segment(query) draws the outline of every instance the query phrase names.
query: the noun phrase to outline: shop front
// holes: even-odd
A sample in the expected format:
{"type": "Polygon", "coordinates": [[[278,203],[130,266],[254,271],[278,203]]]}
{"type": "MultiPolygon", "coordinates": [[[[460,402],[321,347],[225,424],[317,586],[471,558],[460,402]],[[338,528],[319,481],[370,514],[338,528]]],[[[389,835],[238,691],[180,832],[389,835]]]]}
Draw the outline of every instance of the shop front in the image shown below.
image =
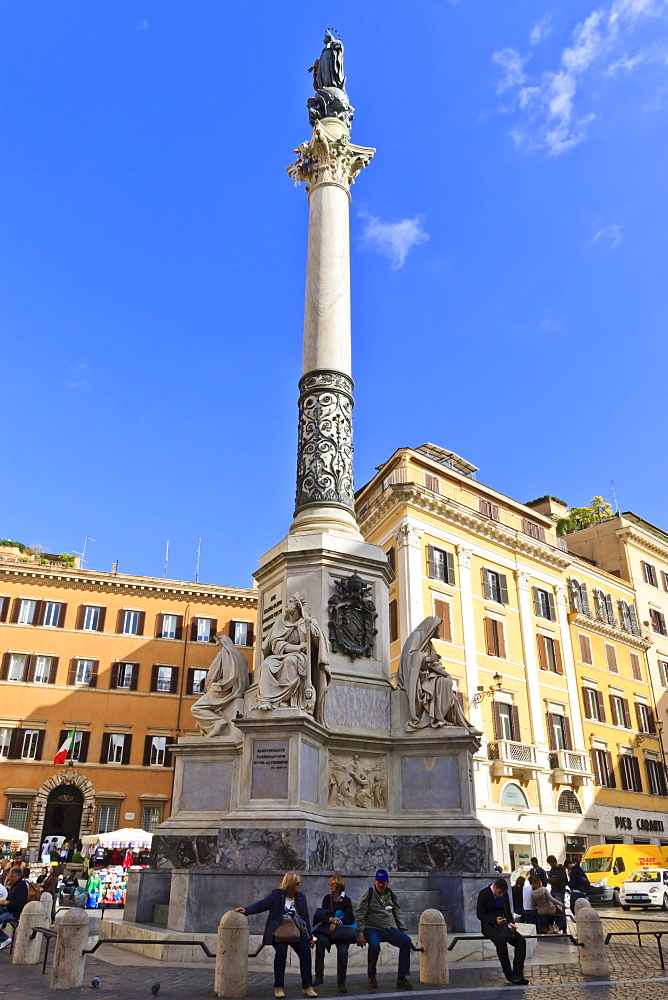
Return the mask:
{"type": "Polygon", "coordinates": [[[611,806],[596,805],[602,843],[612,843],[668,845],[668,814],[664,812],[611,806]]]}

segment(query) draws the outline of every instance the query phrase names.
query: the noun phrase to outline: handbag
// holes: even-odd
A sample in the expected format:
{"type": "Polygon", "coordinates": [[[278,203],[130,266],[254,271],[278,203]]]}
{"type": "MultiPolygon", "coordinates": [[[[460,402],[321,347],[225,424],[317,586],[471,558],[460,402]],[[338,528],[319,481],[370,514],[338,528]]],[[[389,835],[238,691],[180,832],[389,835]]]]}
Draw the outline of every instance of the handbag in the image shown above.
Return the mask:
{"type": "Polygon", "coordinates": [[[300,938],[300,931],[294,920],[288,916],[283,916],[274,933],[274,943],[284,943],[289,944],[298,942],[300,938]]]}
{"type": "Polygon", "coordinates": [[[341,924],[336,926],[330,935],[331,940],[334,944],[343,943],[353,943],[356,941],[358,933],[356,925],[345,925],[341,924]]]}

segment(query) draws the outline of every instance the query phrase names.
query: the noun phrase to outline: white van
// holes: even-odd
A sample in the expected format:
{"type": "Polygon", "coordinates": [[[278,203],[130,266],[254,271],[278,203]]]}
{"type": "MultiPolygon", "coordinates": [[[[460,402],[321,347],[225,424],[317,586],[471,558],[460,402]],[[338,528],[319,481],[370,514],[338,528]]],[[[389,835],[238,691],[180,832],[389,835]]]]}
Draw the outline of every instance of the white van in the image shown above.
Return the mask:
{"type": "Polygon", "coordinates": [[[660,869],[644,867],[632,871],[622,884],[620,890],[620,902],[623,910],[627,911],[634,907],[639,907],[644,909],[657,907],[668,911],[668,869],[660,869]]]}

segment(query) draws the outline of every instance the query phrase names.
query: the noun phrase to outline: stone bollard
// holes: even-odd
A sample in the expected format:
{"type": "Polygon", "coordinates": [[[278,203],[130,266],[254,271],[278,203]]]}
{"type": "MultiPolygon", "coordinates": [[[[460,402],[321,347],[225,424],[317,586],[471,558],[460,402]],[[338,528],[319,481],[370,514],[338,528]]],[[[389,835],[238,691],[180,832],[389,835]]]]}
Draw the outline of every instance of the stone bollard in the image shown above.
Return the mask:
{"type": "Polygon", "coordinates": [[[230,998],[239,998],[247,996],[249,934],[248,921],[246,915],[228,910],[221,918],[218,930],[214,987],[214,994],[219,997],[230,998]]]}
{"type": "Polygon", "coordinates": [[[51,893],[47,892],[42,892],[40,899],[40,905],[42,905],[44,911],[45,921],[44,926],[49,926],[52,924],[53,902],[53,897],[51,893]]]}
{"type": "Polygon", "coordinates": [[[419,945],[423,950],[420,954],[420,982],[428,984],[445,984],[449,982],[448,954],[447,949],[447,927],[444,915],[437,909],[426,909],[421,915],[419,922],[419,945]]]}
{"type": "Polygon", "coordinates": [[[58,927],[55,947],[50,985],[51,989],[71,989],[81,987],[83,980],[85,961],[83,951],[87,944],[89,933],[89,921],[87,912],[79,909],[72,909],[65,914],[58,927]]]}
{"type": "Polygon", "coordinates": [[[30,939],[35,926],[48,926],[48,922],[45,918],[44,908],[41,901],[33,901],[26,904],[20,916],[19,922],[14,934],[14,942],[12,960],[13,964],[21,964],[30,965],[39,963],[42,943],[44,939],[43,935],[37,934],[34,940],[30,939]]]}
{"type": "Polygon", "coordinates": [[[591,907],[589,900],[585,897],[581,897],[576,900],[574,904],[574,913],[576,917],[580,909],[591,907]]]}
{"type": "Polygon", "coordinates": [[[589,905],[578,908],[576,919],[577,937],[580,948],[580,968],[582,973],[586,975],[607,976],[609,969],[603,929],[601,918],[598,912],[589,905]]]}

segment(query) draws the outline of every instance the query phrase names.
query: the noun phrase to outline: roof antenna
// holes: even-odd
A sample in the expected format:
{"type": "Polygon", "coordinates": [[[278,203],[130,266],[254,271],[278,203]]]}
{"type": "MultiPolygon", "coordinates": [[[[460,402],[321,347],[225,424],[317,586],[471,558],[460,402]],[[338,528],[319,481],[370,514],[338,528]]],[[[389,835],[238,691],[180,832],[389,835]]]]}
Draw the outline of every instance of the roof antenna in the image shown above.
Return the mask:
{"type": "Polygon", "coordinates": [[[200,556],[201,552],[201,543],[202,539],[201,536],[198,540],[197,550],[197,560],[195,578],[195,582],[198,583],[199,581],[200,556]]]}
{"type": "Polygon", "coordinates": [[[613,480],[611,480],[611,487],[614,501],[615,509],[615,515],[619,515],[620,512],[617,497],[613,480]]]}

